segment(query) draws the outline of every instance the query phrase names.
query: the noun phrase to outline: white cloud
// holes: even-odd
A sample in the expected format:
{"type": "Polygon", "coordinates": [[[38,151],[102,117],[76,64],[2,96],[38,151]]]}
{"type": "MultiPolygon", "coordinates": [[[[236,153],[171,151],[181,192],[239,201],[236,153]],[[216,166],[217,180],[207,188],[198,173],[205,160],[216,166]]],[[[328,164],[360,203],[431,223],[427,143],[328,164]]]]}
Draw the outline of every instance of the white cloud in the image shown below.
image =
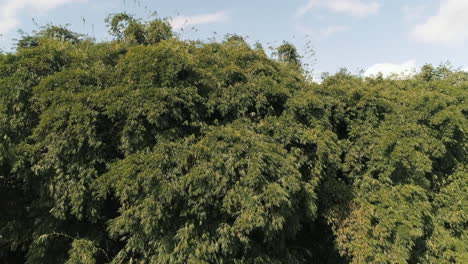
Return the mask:
{"type": "Polygon", "coordinates": [[[341,32],[347,31],[349,28],[348,26],[340,25],[332,25],[325,28],[320,31],[320,35],[324,38],[327,38],[334,34],[341,32]]]}
{"type": "Polygon", "coordinates": [[[316,73],[312,75],[312,81],[316,83],[321,84],[323,81],[322,77],[317,73],[316,73]]]}
{"type": "Polygon", "coordinates": [[[405,78],[413,76],[417,72],[417,68],[416,64],[414,60],[410,60],[401,64],[383,63],[375,64],[370,67],[364,72],[364,76],[366,77],[377,76],[380,72],[383,77],[390,77],[395,75],[399,78],[405,78]]]}
{"type": "Polygon", "coordinates": [[[462,71],[467,72],[468,72],[468,67],[466,67],[462,69],[462,71]]]}
{"type": "Polygon", "coordinates": [[[424,14],[426,9],[427,9],[427,5],[424,4],[412,5],[407,4],[402,7],[403,17],[406,22],[415,22],[420,20],[425,17],[422,15],[424,14]]]}
{"type": "Polygon", "coordinates": [[[378,2],[374,1],[350,0],[309,0],[307,4],[301,7],[297,11],[297,15],[302,16],[314,8],[324,8],[336,13],[343,13],[351,15],[357,17],[365,17],[370,15],[377,14],[380,8],[380,4],[378,2]]]}
{"type": "Polygon", "coordinates": [[[322,28],[318,28],[310,27],[301,23],[297,23],[293,26],[295,26],[295,30],[301,34],[305,35],[305,37],[310,38],[314,41],[316,41],[326,39],[330,37],[335,34],[347,31],[351,28],[349,26],[341,25],[330,25],[322,28]]]}
{"type": "Polygon", "coordinates": [[[219,12],[208,14],[199,15],[191,16],[178,16],[172,19],[170,22],[174,30],[181,29],[188,26],[192,26],[195,25],[212,23],[221,22],[228,20],[228,16],[226,12],[224,11],[219,11],[219,12]]]}
{"type": "Polygon", "coordinates": [[[18,17],[20,12],[24,11],[29,12],[44,12],[71,2],[84,2],[87,0],[0,0],[0,34],[7,33],[13,30],[20,25],[20,21],[18,17]]]}
{"type": "Polygon", "coordinates": [[[468,24],[468,0],[441,0],[441,3],[436,15],[430,17],[423,23],[415,26],[411,32],[413,37],[421,42],[448,45],[461,44],[468,40],[468,31],[465,29],[468,24]]]}

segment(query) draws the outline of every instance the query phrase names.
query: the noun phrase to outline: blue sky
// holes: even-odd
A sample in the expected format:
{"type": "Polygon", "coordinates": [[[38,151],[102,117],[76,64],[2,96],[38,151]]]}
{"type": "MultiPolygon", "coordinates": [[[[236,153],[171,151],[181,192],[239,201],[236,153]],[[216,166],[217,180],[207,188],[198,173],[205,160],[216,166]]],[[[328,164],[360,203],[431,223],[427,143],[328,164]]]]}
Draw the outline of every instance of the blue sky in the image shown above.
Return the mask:
{"type": "Polygon", "coordinates": [[[468,69],[468,5],[468,0],[277,0],[247,0],[227,1],[201,0],[197,1],[179,0],[163,1],[157,0],[0,0],[0,48],[5,51],[11,50],[19,29],[29,32],[47,23],[62,24],[70,24],[70,28],[75,31],[92,35],[99,40],[110,39],[103,21],[109,13],[126,12],[142,18],[148,18],[154,10],[161,17],[171,17],[171,23],[183,39],[198,39],[205,40],[212,37],[220,38],[227,33],[248,36],[248,41],[252,43],[259,41],[264,47],[280,45],[285,39],[296,45],[301,53],[307,55],[310,48],[315,51],[314,57],[305,56],[304,60],[308,62],[315,61],[312,68],[317,72],[335,72],[343,66],[354,72],[364,70],[367,75],[381,71],[385,74],[412,71],[426,63],[438,64],[449,60],[453,66],[468,69]]]}

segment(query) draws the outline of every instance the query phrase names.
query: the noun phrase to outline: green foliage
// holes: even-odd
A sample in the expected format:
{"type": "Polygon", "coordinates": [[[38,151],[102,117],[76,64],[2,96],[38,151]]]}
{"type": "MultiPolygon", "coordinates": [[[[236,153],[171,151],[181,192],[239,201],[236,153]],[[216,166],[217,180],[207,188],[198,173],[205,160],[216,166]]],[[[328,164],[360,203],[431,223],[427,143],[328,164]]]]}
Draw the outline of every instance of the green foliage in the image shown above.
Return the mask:
{"type": "MultiPolygon", "coordinates": [[[[454,251],[461,257],[442,257],[445,250],[445,243],[453,243],[453,247],[466,244],[466,237],[446,232],[447,236],[441,239],[429,238],[440,232],[438,211],[445,207],[436,198],[449,186],[454,172],[462,179],[467,179],[466,163],[467,145],[465,130],[468,126],[466,108],[467,88],[466,83],[452,84],[450,74],[446,78],[434,79],[426,78],[422,83],[419,79],[402,81],[375,79],[362,80],[343,73],[328,78],[324,81],[321,93],[328,97],[331,105],[334,129],[343,142],[343,171],[353,189],[353,200],[342,200],[343,205],[330,207],[326,212],[325,216],[332,225],[340,252],[347,257],[351,263],[434,263],[448,259],[450,263],[462,263],[464,249],[459,246],[454,251]],[[345,214],[337,211],[347,207],[345,214]]],[[[463,200],[463,195],[458,194],[456,199],[462,199],[458,201],[448,197],[443,198],[451,207],[447,212],[466,214],[466,207],[457,211],[453,206],[463,200]]]]}
{"type": "Polygon", "coordinates": [[[337,232],[337,243],[341,253],[347,256],[351,259],[350,263],[407,263],[411,258],[417,243],[423,236],[427,218],[431,208],[427,198],[423,189],[419,187],[407,184],[399,186],[385,186],[381,189],[368,194],[365,198],[357,199],[353,201],[352,210],[350,214],[339,226],[337,232]]]}
{"type": "Polygon", "coordinates": [[[135,154],[112,166],[110,171],[100,179],[108,184],[99,184],[106,192],[113,191],[123,205],[120,209],[120,216],[112,220],[109,227],[111,235],[128,237],[127,242],[122,252],[126,252],[130,259],[147,258],[156,263],[204,263],[241,261],[246,262],[255,261],[260,256],[268,256],[271,260],[298,261],[293,249],[289,248],[285,241],[296,237],[302,221],[311,220],[306,217],[315,214],[304,209],[313,207],[306,198],[309,190],[301,182],[301,175],[295,167],[294,161],[280,145],[268,142],[268,138],[250,131],[242,124],[235,127],[215,127],[197,141],[192,136],[184,141],[158,145],[152,152],[135,154]]]}
{"type": "Polygon", "coordinates": [[[76,44],[82,41],[84,36],[71,31],[65,26],[58,26],[50,24],[49,25],[43,26],[39,32],[35,32],[33,36],[26,35],[21,38],[17,43],[17,47],[18,49],[35,47],[39,46],[41,41],[48,40],[57,40],[65,42],[70,42],[76,44]]]}
{"type": "Polygon", "coordinates": [[[109,16],[106,20],[108,24],[110,34],[118,40],[124,40],[130,44],[147,45],[158,43],[158,42],[172,38],[174,34],[168,21],[163,19],[156,19],[147,23],[143,23],[139,21],[132,16],[126,13],[120,13],[109,16]]]}
{"type": "Polygon", "coordinates": [[[73,241],[71,248],[69,252],[69,258],[66,263],[67,264],[95,264],[96,262],[95,255],[99,254],[99,250],[95,247],[94,242],[89,240],[83,239],[77,239],[73,241]]]}
{"type": "Polygon", "coordinates": [[[435,213],[433,223],[434,227],[427,242],[427,251],[423,261],[425,263],[464,263],[468,261],[468,233],[467,229],[468,221],[468,180],[466,167],[461,167],[448,178],[449,183],[443,187],[435,197],[434,206],[435,213]]]}
{"type": "Polygon", "coordinates": [[[295,46],[287,42],[285,42],[277,48],[277,53],[279,61],[287,62],[293,64],[299,64],[300,62],[300,57],[295,46]]]}
{"type": "Polygon", "coordinates": [[[448,66],[424,66],[420,74],[409,80],[355,77],[345,70],[326,77],[320,86],[308,81],[295,47],[286,42],[277,49],[276,59],[268,57],[260,45],[250,46],[241,36],[229,35],[222,42],[182,41],[175,36],[166,20],[141,21],[123,13],[110,16],[107,21],[115,41],[97,43],[65,28],[50,25],[18,41],[17,52],[0,55],[0,259],[7,263],[462,263],[468,262],[468,197],[467,144],[468,110],[468,75],[448,66]]]}

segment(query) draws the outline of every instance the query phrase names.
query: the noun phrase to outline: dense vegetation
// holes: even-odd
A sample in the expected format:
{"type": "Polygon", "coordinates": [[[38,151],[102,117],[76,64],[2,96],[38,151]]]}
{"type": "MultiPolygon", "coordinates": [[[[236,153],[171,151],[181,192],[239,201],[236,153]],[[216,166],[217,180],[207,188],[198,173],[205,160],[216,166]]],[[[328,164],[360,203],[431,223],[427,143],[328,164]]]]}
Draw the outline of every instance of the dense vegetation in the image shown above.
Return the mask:
{"type": "Polygon", "coordinates": [[[287,43],[278,48],[275,57],[268,56],[260,45],[251,46],[235,34],[220,42],[185,41],[175,35],[166,20],[141,21],[125,14],[117,14],[107,20],[114,41],[99,43],[61,27],[51,26],[19,40],[16,52],[0,54],[0,263],[374,263],[468,263],[468,173],[467,160],[468,74],[443,67],[424,66],[420,74],[408,80],[359,77],[343,70],[318,84],[308,80],[295,47],[287,43]]]}

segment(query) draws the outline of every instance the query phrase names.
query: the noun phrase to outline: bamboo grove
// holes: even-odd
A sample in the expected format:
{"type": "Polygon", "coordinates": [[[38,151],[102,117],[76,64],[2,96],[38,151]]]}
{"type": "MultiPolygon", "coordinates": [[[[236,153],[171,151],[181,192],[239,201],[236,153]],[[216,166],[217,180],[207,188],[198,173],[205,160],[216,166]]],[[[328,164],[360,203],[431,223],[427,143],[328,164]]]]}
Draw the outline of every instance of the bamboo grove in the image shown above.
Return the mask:
{"type": "Polygon", "coordinates": [[[0,263],[237,263],[468,263],[468,173],[467,160],[468,74],[445,67],[424,66],[419,74],[407,79],[356,76],[344,70],[327,77],[319,84],[310,81],[301,64],[300,57],[294,46],[284,43],[273,58],[259,45],[249,45],[242,37],[231,35],[220,41],[183,41],[163,18],[144,22],[124,13],[108,17],[107,21],[113,41],[98,42],[59,26],[49,26],[19,39],[14,53],[0,53],[0,263]]]}

